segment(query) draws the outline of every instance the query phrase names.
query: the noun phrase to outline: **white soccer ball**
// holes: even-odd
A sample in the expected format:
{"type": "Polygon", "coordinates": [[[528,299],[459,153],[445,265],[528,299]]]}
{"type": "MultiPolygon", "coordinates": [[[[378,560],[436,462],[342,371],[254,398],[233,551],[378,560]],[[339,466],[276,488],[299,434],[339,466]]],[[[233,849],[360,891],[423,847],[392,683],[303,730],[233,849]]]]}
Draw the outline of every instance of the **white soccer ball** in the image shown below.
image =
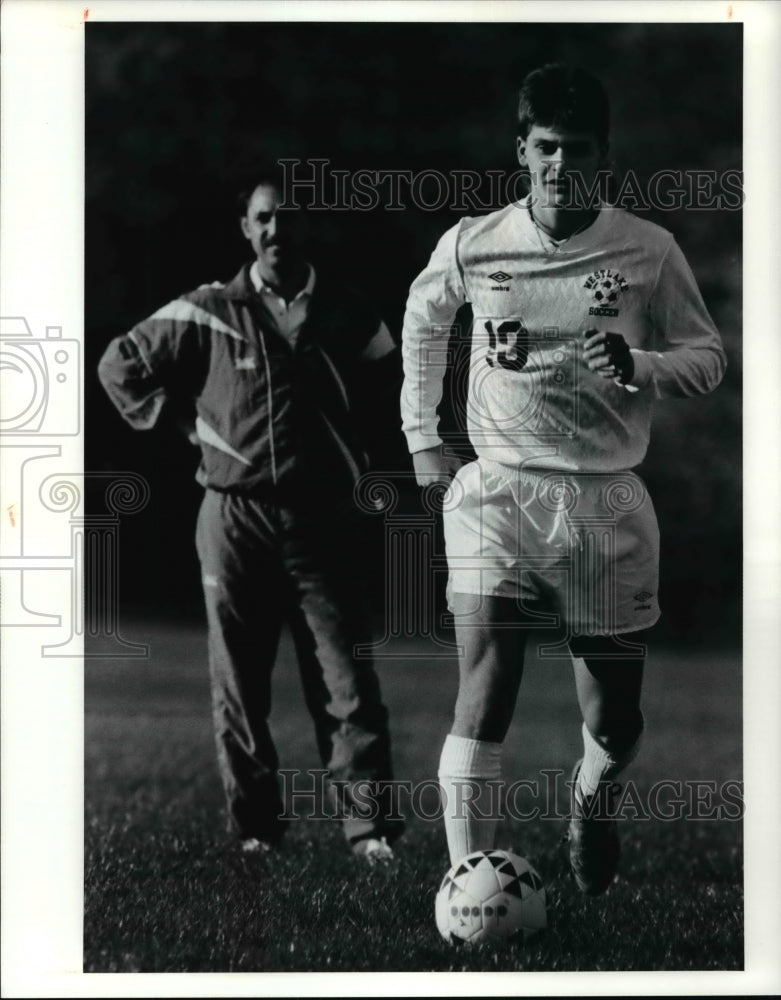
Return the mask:
{"type": "Polygon", "coordinates": [[[436,897],[435,910],[437,928],[446,941],[453,943],[508,939],[514,937],[525,938],[547,926],[546,896],[542,879],[526,859],[507,851],[491,850],[472,853],[463,858],[446,873],[436,897]]]}

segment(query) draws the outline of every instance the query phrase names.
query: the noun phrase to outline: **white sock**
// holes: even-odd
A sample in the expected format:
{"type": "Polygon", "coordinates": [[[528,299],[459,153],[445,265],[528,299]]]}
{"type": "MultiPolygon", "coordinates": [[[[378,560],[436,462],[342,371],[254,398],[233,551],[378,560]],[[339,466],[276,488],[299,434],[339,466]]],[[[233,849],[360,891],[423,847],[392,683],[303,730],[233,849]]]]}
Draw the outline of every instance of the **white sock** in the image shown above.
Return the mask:
{"type": "Polygon", "coordinates": [[[451,865],[470,853],[493,848],[499,808],[499,785],[489,786],[488,781],[498,781],[501,777],[501,758],[502,744],[460,737],[450,734],[446,738],[442,751],[439,768],[439,780],[442,793],[445,828],[451,865]]]}
{"type": "Polygon", "coordinates": [[[599,783],[604,780],[612,780],[635,759],[639,751],[642,739],[642,729],[634,744],[626,751],[620,755],[609,753],[592,735],[584,722],[582,726],[582,733],[584,745],[584,754],[578,777],[578,785],[583,795],[593,795],[597,790],[599,783]]]}

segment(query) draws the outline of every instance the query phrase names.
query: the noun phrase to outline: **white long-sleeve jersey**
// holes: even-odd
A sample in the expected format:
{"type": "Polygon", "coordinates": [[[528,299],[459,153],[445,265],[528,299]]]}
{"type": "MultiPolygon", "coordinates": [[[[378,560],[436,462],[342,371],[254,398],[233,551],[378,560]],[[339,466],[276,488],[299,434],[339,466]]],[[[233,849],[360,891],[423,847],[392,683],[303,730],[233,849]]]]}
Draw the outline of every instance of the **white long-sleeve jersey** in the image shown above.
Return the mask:
{"type": "Polygon", "coordinates": [[[483,217],[466,217],[442,236],[427,266],[410,287],[403,329],[404,382],[401,403],[404,430],[411,453],[440,445],[437,413],[446,366],[448,336],[459,306],[471,302],[474,318],[471,339],[467,418],[468,435],[478,455],[506,465],[588,472],[614,472],[640,464],[648,446],[652,404],[656,398],[701,395],[717,387],[727,366],[723,347],[683,253],[667,230],[615,208],[603,205],[593,224],[557,248],[534,227],[526,199],[483,217]],[[581,354],[586,329],[621,333],[632,350],[636,373],[628,387],[590,372],[581,354]]]}

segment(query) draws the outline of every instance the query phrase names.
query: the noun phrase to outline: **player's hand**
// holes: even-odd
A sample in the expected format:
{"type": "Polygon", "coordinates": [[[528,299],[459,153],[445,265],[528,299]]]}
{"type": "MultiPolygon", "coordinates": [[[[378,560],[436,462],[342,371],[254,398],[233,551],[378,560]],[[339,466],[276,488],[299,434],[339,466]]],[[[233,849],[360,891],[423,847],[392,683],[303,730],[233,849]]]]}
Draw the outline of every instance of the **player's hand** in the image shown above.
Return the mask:
{"type": "Polygon", "coordinates": [[[584,359],[589,369],[604,378],[613,380],[617,378],[623,384],[629,383],[634,375],[634,363],[629,346],[621,334],[592,330],[585,330],[584,359]]]}
{"type": "Polygon", "coordinates": [[[457,456],[445,454],[441,446],[432,448],[414,453],[412,457],[417,484],[422,487],[438,484],[448,486],[452,478],[461,466],[462,462],[457,456]]]}

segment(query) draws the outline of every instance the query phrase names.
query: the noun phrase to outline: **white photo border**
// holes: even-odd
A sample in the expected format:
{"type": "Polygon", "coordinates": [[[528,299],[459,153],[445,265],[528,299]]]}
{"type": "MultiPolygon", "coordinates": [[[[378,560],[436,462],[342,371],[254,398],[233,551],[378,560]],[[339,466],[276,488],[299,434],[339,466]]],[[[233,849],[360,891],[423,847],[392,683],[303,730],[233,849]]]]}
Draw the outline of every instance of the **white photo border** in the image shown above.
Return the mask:
{"type": "MultiPolygon", "coordinates": [[[[514,2],[257,2],[250,0],[133,1],[7,0],[2,4],[2,230],[0,234],[0,315],[25,316],[35,337],[54,325],[83,343],[84,149],[84,23],[91,21],[349,21],[497,21],[744,22],[745,222],[744,237],[745,425],[745,604],[744,619],[745,903],[745,971],[717,973],[523,973],[439,974],[82,974],[82,912],[83,682],[80,658],[43,660],[34,629],[2,629],[2,822],[3,878],[2,967],[5,996],[195,996],[510,995],[670,995],[775,993],[781,980],[781,885],[778,844],[781,816],[778,707],[781,703],[779,621],[781,578],[779,459],[781,343],[778,265],[781,260],[776,158],[781,150],[781,77],[778,66],[781,6],[763,2],[514,2]]],[[[80,437],[74,435],[59,442],[64,471],[84,471],[80,437]]],[[[57,607],[66,583],[55,574],[42,579],[57,607]]],[[[3,555],[14,550],[13,526],[2,520],[3,555]]],[[[1,512],[13,501],[5,485],[1,512]]],[[[37,511],[26,510],[29,525],[37,511]]]]}

